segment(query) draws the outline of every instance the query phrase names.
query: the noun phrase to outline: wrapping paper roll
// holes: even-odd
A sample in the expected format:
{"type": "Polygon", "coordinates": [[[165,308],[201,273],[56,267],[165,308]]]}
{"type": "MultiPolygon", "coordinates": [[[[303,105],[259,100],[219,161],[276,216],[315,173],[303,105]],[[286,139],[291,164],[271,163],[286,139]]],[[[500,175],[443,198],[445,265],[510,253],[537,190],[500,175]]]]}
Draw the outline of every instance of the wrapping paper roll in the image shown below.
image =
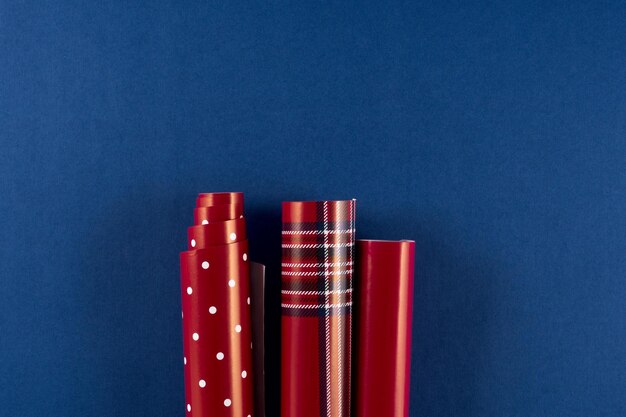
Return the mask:
{"type": "Polygon", "coordinates": [[[200,193],[196,199],[196,203],[197,207],[208,207],[220,205],[227,205],[236,206],[243,209],[243,192],[216,192],[214,193],[200,193]]]}
{"type": "Polygon", "coordinates": [[[254,407],[256,417],[265,417],[265,394],[264,337],[264,324],[265,314],[264,310],[265,276],[265,266],[254,262],[250,263],[251,308],[252,322],[253,358],[254,380],[254,407]]]}
{"type": "Polygon", "coordinates": [[[282,318],[282,394],[281,403],[282,417],[350,417],[351,330],[353,253],[355,230],[355,199],[345,201],[283,202],[282,261],[282,287],[281,296],[282,318]]]}
{"type": "Polygon", "coordinates": [[[194,224],[199,225],[209,224],[209,222],[224,221],[232,219],[243,218],[243,206],[232,205],[228,204],[222,204],[220,205],[205,207],[196,207],[194,210],[194,224]]]}
{"type": "Polygon", "coordinates": [[[254,416],[253,392],[252,331],[250,308],[251,301],[248,253],[244,219],[239,217],[243,210],[243,195],[239,193],[200,194],[196,203],[208,208],[223,206],[227,209],[217,209],[221,213],[228,212],[230,218],[211,219],[208,224],[198,224],[188,229],[188,251],[181,253],[181,277],[184,365],[187,416],[218,417],[222,416],[249,417],[254,416]],[[228,208],[229,205],[236,205],[237,209],[228,208]]]}
{"type": "Polygon", "coordinates": [[[409,417],[410,356],[413,301],[414,263],[415,242],[411,241],[392,241],[358,240],[356,253],[355,318],[356,325],[355,338],[357,345],[355,352],[355,378],[354,409],[355,417],[409,417]]]}
{"type": "Polygon", "coordinates": [[[210,246],[246,240],[246,228],[245,219],[242,218],[238,219],[209,223],[205,225],[192,226],[188,228],[188,250],[210,246]]]}

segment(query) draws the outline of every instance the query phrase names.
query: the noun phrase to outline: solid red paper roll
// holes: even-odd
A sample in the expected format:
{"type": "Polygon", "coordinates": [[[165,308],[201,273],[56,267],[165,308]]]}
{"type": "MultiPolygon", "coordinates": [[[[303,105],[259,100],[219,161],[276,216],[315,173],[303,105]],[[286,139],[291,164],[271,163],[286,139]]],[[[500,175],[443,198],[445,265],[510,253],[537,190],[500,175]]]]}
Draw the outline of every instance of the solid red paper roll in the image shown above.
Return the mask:
{"type": "MultiPolygon", "coordinates": [[[[188,228],[188,251],[180,253],[181,269],[181,282],[185,387],[187,416],[214,417],[254,417],[253,391],[252,328],[250,309],[251,300],[248,253],[248,243],[245,230],[245,218],[194,226],[188,228]]],[[[230,202],[243,205],[243,196],[239,193],[200,194],[197,204],[218,204],[227,208],[230,202]]]]}
{"type": "Polygon", "coordinates": [[[410,362],[413,297],[415,243],[411,241],[358,240],[356,254],[355,315],[356,329],[354,413],[356,417],[408,417],[409,411],[410,362]]]}
{"type": "Polygon", "coordinates": [[[282,417],[350,417],[350,403],[352,274],[354,241],[355,199],[345,201],[283,202],[282,261],[282,289],[281,293],[282,319],[282,396],[281,401],[282,417]]]}

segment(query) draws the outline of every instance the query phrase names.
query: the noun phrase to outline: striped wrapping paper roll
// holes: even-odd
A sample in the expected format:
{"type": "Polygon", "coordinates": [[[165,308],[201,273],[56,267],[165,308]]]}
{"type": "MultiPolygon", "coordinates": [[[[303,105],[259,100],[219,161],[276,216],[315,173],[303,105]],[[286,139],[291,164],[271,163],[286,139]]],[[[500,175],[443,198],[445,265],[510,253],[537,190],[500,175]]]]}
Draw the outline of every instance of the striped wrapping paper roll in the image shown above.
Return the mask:
{"type": "Polygon", "coordinates": [[[282,417],[350,417],[351,332],[353,251],[355,231],[355,201],[283,202],[282,261],[282,372],[282,396],[281,401],[282,417]]]}
{"type": "Polygon", "coordinates": [[[409,391],[414,269],[414,259],[415,243],[411,241],[358,240],[356,253],[355,320],[355,377],[354,410],[355,417],[409,417],[409,391]]]}
{"type": "Polygon", "coordinates": [[[186,406],[187,416],[218,417],[253,417],[252,333],[250,309],[250,287],[248,253],[242,193],[209,193],[199,195],[194,216],[197,224],[188,229],[188,251],[181,253],[181,276],[184,364],[186,406]]]}

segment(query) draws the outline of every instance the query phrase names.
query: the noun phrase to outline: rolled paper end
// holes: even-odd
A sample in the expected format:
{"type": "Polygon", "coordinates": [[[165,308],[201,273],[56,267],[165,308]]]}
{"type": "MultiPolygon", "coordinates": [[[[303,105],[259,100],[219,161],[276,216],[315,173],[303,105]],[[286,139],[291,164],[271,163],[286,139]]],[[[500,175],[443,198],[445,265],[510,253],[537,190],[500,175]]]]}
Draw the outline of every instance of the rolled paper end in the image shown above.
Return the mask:
{"type": "Polygon", "coordinates": [[[188,227],[188,250],[192,250],[209,246],[235,243],[247,239],[246,232],[246,223],[244,218],[210,223],[204,225],[199,225],[188,227]]]}
{"type": "MultiPolygon", "coordinates": [[[[326,211],[328,222],[344,221],[349,221],[354,218],[354,211],[356,203],[356,199],[348,200],[310,201],[291,201],[282,203],[282,219],[283,223],[307,223],[324,221],[324,211],[326,211]]],[[[302,228],[317,227],[312,225],[301,225],[302,228]]]]}
{"type": "Polygon", "coordinates": [[[199,225],[230,220],[243,218],[244,211],[242,204],[220,204],[220,205],[196,207],[194,210],[194,224],[199,225]]]}
{"type": "Polygon", "coordinates": [[[243,207],[244,198],[242,192],[217,192],[215,193],[200,193],[196,199],[196,203],[197,207],[206,207],[220,205],[237,205],[243,207]]]}

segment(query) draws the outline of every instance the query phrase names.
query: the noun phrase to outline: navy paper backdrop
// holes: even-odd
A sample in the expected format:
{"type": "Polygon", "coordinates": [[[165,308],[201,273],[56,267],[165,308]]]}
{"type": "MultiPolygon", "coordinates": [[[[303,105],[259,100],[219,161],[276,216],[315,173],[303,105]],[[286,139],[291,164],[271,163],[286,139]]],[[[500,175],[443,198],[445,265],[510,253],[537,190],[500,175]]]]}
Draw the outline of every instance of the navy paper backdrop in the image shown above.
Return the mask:
{"type": "Polygon", "coordinates": [[[280,201],[292,199],[356,198],[359,238],[414,238],[417,244],[411,416],[626,416],[626,9],[617,2],[519,2],[360,4],[322,2],[242,4],[195,2],[50,2],[43,4],[3,1],[0,5],[0,416],[184,416],[178,252],[183,249],[197,191],[245,191],[253,258],[269,264],[269,417],[278,416],[280,201]]]}

